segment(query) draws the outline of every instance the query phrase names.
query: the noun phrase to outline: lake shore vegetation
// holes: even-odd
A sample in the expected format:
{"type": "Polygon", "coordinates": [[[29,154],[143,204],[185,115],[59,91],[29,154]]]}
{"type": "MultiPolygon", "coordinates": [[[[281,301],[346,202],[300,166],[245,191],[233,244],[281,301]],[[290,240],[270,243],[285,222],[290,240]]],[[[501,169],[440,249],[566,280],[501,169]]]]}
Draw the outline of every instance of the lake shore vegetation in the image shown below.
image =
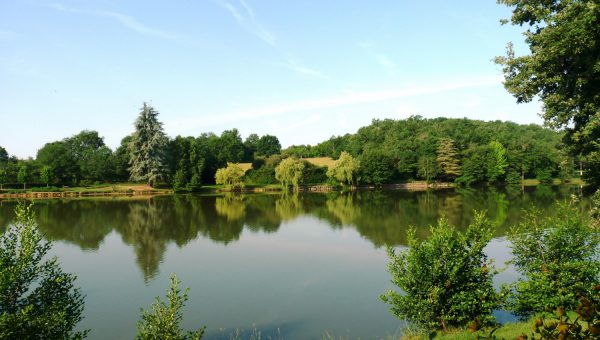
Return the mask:
{"type": "Polygon", "coordinates": [[[295,189],[301,185],[372,186],[420,181],[430,183],[449,182],[461,186],[489,186],[520,185],[527,182],[548,183],[558,180],[563,182],[580,178],[587,170],[585,159],[565,153],[562,142],[563,133],[536,125],[521,125],[509,122],[443,118],[427,119],[417,116],[401,120],[375,120],[355,133],[335,137],[313,146],[291,146],[282,150],[277,137],[270,135],[260,136],[251,133],[244,141],[237,129],[226,130],[220,135],[205,133],[197,137],[167,137],[158,118],[159,112],[144,102],[132,134],[124,138],[116,150],[111,150],[97,132],[87,130],[62,140],[48,143],[39,149],[35,158],[17,159],[0,146],[0,190],[26,190],[33,187],[38,191],[60,190],[64,187],[91,187],[107,184],[118,184],[133,181],[156,189],[167,188],[180,192],[200,191],[202,187],[217,184],[216,171],[237,163],[243,170],[242,183],[250,188],[285,183],[295,189]],[[302,172],[282,181],[276,177],[276,170],[282,161],[303,164],[302,172]]]}

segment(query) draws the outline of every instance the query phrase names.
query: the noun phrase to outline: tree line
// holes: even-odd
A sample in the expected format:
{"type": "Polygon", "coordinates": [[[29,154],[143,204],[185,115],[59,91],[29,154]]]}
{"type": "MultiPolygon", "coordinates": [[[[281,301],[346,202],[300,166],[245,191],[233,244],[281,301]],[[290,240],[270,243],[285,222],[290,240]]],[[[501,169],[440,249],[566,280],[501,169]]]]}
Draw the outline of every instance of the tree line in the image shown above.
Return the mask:
{"type": "Polygon", "coordinates": [[[575,176],[580,160],[568,154],[561,143],[562,134],[558,132],[533,124],[521,125],[515,123],[498,121],[486,122],[476,120],[443,118],[427,119],[416,115],[404,120],[375,120],[368,126],[360,128],[357,133],[333,137],[328,140],[313,146],[304,145],[292,146],[284,150],[282,154],[300,157],[311,157],[326,156],[337,158],[345,150],[361,161],[361,181],[365,183],[377,184],[411,180],[444,181],[456,181],[466,184],[476,184],[517,183],[526,178],[537,178],[543,182],[555,177],[569,178],[575,176]]]}
{"type": "Polygon", "coordinates": [[[204,133],[197,137],[187,136],[167,137],[158,118],[158,112],[145,102],[134,125],[135,131],[124,138],[114,152],[107,146],[98,132],[85,130],[76,135],[46,144],[39,149],[35,158],[19,159],[10,155],[0,146],[0,185],[20,183],[25,188],[28,182],[38,185],[88,185],[96,183],[133,181],[172,186],[176,190],[197,190],[203,185],[219,183],[235,186],[242,184],[262,185],[279,183],[296,187],[301,184],[320,183],[356,185],[361,184],[378,185],[416,180],[454,182],[466,185],[518,184],[525,178],[534,178],[546,183],[557,177],[567,179],[579,175],[584,160],[570,154],[561,142],[564,134],[534,124],[522,125],[510,122],[443,118],[427,119],[416,115],[402,120],[374,120],[370,125],[360,128],[356,133],[333,137],[316,145],[293,145],[283,150],[277,136],[251,134],[244,140],[237,129],[223,131],[220,135],[204,133]],[[330,157],[337,160],[334,170],[318,166],[301,160],[309,157],[330,157]],[[243,162],[253,164],[250,171],[227,167],[243,162]],[[231,176],[238,177],[233,184],[231,176]]]}

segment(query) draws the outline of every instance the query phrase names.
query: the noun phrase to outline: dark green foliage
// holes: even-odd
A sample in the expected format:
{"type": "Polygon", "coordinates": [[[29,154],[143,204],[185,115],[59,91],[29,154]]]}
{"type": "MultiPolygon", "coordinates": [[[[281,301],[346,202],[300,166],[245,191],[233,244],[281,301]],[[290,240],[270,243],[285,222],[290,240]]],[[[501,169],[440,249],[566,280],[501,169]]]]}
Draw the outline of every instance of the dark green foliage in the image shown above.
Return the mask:
{"type": "Polygon", "coordinates": [[[244,142],[244,162],[251,162],[254,160],[258,142],[259,138],[258,134],[253,133],[248,136],[244,142]]]}
{"type": "Polygon", "coordinates": [[[2,168],[0,168],[0,190],[4,189],[3,188],[4,183],[6,183],[8,178],[6,169],[2,168]]]}
{"type": "Polygon", "coordinates": [[[462,175],[456,179],[457,183],[469,186],[475,184],[479,184],[487,182],[488,152],[488,148],[485,146],[473,146],[466,150],[464,154],[465,159],[462,168],[462,175]]]}
{"type": "Polygon", "coordinates": [[[327,171],[327,167],[316,166],[306,161],[303,171],[303,177],[300,183],[307,184],[320,184],[328,182],[327,171]]]}
{"type": "Polygon", "coordinates": [[[95,131],[84,130],[78,134],[60,141],[48,143],[38,151],[36,159],[36,166],[41,167],[48,166],[52,171],[50,176],[56,183],[65,184],[91,183],[97,181],[102,181],[113,180],[116,176],[116,161],[111,150],[105,145],[102,137],[95,131]]]}
{"type": "Polygon", "coordinates": [[[265,158],[261,157],[256,157],[252,162],[252,169],[259,169],[265,165],[266,163],[266,162],[265,158]]]}
{"type": "Polygon", "coordinates": [[[114,177],[114,181],[126,181],[130,178],[129,165],[129,161],[131,157],[129,149],[129,145],[131,141],[132,137],[131,135],[124,137],[121,141],[120,146],[116,149],[113,155],[114,177]]]}
{"type": "Polygon", "coordinates": [[[17,176],[17,181],[22,184],[23,184],[23,189],[26,189],[26,184],[28,181],[30,176],[29,174],[29,170],[26,164],[22,164],[19,169],[17,176]]]}
{"type": "Polygon", "coordinates": [[[0,165],[2,165],[8,162],[9,158],[8,151],[7,153],[6,149],[0,146],[0,165]]]}
{"type": "Polygon", "coordinates": [[[60,339],[83,338],[87,332],[74,332],[75,325],[82,319],[84,300],[79,289],[74,287],[76,276],[62,272],[56,258],[46,258],[52,244],[43,240],[36,223],[31,207],[22,203],[17,206],[15,223],[0,236],[0,339],[60,339]]]}
{"type": "Polygon", "coordinates": [[[39,164],[49,166],[53,171],[53,176],[59,183],[71,183],[81,176],[77,167],[75,158],[70,151],[68,145],[65,141],[59,141],[57,142],[47,143],[39,150],[38,150],[36,159],[39,164]]]}
{"type": "Polygon", "coordinates": [[[437,163],[435,156],[425,156],[420,158],[419,157],[418,166],[418,170],[417,175],[421,178],[429,182],[433,181],[438,175],[440,170],[437,163]]]}
{"type": "Polygon", "coordinates": [[[360,173],[361,181],[369,184],[380,185],[390,182],[394,175],[394,161],[390,156],[379,150],[368,150],[359,156],[359,161],[361,166],[360,173]]]}
{"type": "MultiPolygon", "coordinates": [[[[506,56],[496,58],[496,62],[502,65],[505,78],[504,87],[517,98],[517,102],[529,102],[536,98],[542,99],[543,107],[543,116],[548,124],[556,128],[563,128],[566,132],[564,140],[573,156],[582,155],[596,158],[600,153],[600,146],[597,142],[600,138],[600,97],[597,92],[600,87],[600,29],[600,7],[597,1],[593,0],[570,1],[566,0],[499,0],[499,2],[511,7],[513,12],[509,23],[526,27],[525,42],[529,45],[530,53],[516,57],[511,43],[508,47],[506,56]]],[[[600,185],[593,175],[599,172],[600,164],[588,162],[586,175],[590,185],[600,185]]]]}
{"type": "Polygon", "coordinates": [[[172,175],[172,186],[175,191],[180,191],[184,190],[193,191],[200,188],[202,172],[204,165],[204,160],[201,156],[197,140],[192,137],[184,137],[178,136],[169,142],[168,160],[170,171],[172,175]]]}
{"type": "Polygon", "coordinates": [[[480,212],[464,233],[458,231],[444,220],[440,220],[437,226],[431,228],[431,235],[425,242],[417,240],[414,227],[408,234],[408,249],[396,253],[392,248],[388,248],[389,263],[388,268],[392,276],[392,282],[401,289],[402,293],[390,291],[380,297],[390,305],[392,314],[423,328],[431,330],[440,329],[446,330],[450,327],[464,327],[470,322],[476,321],[482,324],[493,324],[492,311],[500,305],[500,295],[494,290],[493,279],[496,271],[484,252],[484,248],[492,238],[492,225],[480,212]]]}
{"type": "Polygon", "coordinates": [[[219,137],[212,133],[202,133],[195,141],[194,151],[196,159],[204,161],[200,176],[201,183],[214,183],[215,176],[217,169],[218,169],[226,165],[226,161],[222,163],[217,158],[217,150],[219,147],[219,137]]]}
{"type": "Polygon", "coordinates": [[[600,229],[590,227],[590,221],[573,206],[565,203],[559,206],[556,217],[542,217],[539,212],[533,211],[528,213],[524,222],[513,229],[509,235],[513,257],[512,262],[523,277],[514,285],[509,307],[515,314],[524,317],[553,310],[559,307],[571,310],[576,309],[579,295],[590,296],[592,288],[598,284],[600,277],[600,247],[600,229]]]}
{"type": "Polygon", "coordinates": [[[264,135],[257,141],[256,146],[256,154],[259,156],[265,156],[267,157],[275,154],[279,154],[281,151],[281,145],[277,137],[270,135],[264,135]]]}
{"type": "Polygon", "coordinates": [[[506,175],[506,183],[513,186],[522,184],[521,183],[521,176],[518,170],[517,170],[513,168],[509,168],[506,175]]]}
{"type": "Polygon", "coordinates": [[[245,181],[247,184],[260,185],[277,184],[278,182],[275,177],[275,168],[267,166],[263,166],[257,169],[251,169],[247,171],[245,177],[245,181]]]}
{"type": "Polygon", "coordinates": [[[188,299],[187,293],[189,289],[186,289],[182,292],[180,288],[180,282],[174,273],[171,277],[171,284],[166,296],[168,301],[164,302],[158,297],[150,310],[142,310],[141,319],[138,323],[138,333],[135,339],[144,340],[197,340],[201,339],[205,331],[205,326],[195,331],[190,331],[186,332],[182,330],[180,324],[183,318],[182,309],[188,299]]]}
{"type": "Polygon", "coordinates": [[[544,184],[548,184],[552,183],[552,173],[550,169],[539,169],[536,173],[536,179],[540,181],[540,183],[544,184]]]}
{"type": "Polygon", "coordinates": [[[307,158],[311,157],[324,156],[324,154],[322,154],[313,147],[309,145],[294,145],[287,148],[280,153],[285,156],[293,156],[299,158],[307,158]]]}
{"type": "MultiPolygon", "coordinates": [[[[562,162],[568,161],[567,156],[557,149],[561,139],[561,134],[537,125],[520,125],[515,123],[498,121],[488,122],[465,119],[451,119],[445,118],[425,119],[419,116],[415,116],[402,120],[375,120],[368,126],[360,128],[357,133],[334,137],[313,147],[303,145],[290,147],[282,151],[283,154],[299,157],[312,157],[327,156],[337,158],[342,151],[346,151],[356,158],[369,150],[381,152],[392,158],[394,162],[393,174],[389,178],[400,180],[417,179],[435,181],[453,181],[459,173],[460,183],[479,184],[495,184],[505,180],[505,172],[510,167],[517,170],[522,178],[535,178],[537,172],[540,168],[557,170],[562,162]],[[491,145],[494,141],[502,145],[505,157],[494,158],[491,145]],[[437,163],[435,169],[430,162],[432,157],[437,160],[438,154],[443,157],[439,160],[447,169],[447,174],[437,163]],[[505,159],[506,165],[496,161],[505,159]]],[[[496,154],[502,156],[502,152],[496,154]]]]}
{"type": "Polygon", "coordinates": [[[237,163],[242,161],[244,156],[244,145],[237,129],[223,131],[219,138],[217,152],[217,159],[222,166],[217,167],[219,168],[223,167],[228,162],[237,163]]]}
{"type": "MultiPolygon", "coordinates": [[[[129,160],[136,158],[141,172],[155,173],[153,182],[160,181],[179,190],[194,191],[202,184],[213,184],[217,170],[226,166],[227,162],[253,162],[255,171],[264,164],[275,169],[282,159],[290,155],[300,158],[326,156],[337,158],[345,151],[355,159],[370,159],[374,161],[364,165],[357,184],[372,184],[377,185],[406,180],[451,181],[459,175],[457,182],[465,185],[494,184],[505,181],[510,168],[522,178],[535,178],[541,173],[548,173],[552,177],[560,173],[563,177],[573,173],[575,158],[558,149],[560,134],[536,125],[520,125],[508,122],[487,122],[464,119],[449,119],[445,118],[427,119],[417,116],[402,120],[374,120],[371,125],[359,129],[357,133],[333,137],[315,146],[302,145],[290,147],[279,154],[281,148],[276,136],[251,134],[244,142],[236,129],[226,130],[219,136],[212,133],[204,133],[197,137],[178,136],[170,140],[165,136],[155,110],[146,105],[142,110],[147,116],[144,124],[157,135],[152,153],[138,143],[133,147],[135,134],[125,137],[113,153],[95,131],[84,131],[71,137],[44,145],[38,152],[36,160],[18,160],[13,157],[4,157],[5,163],[0,162],[0,168],[5,169],[7,184],[15,185],[20,167],[24,164],[29,168],[29,182],[42,184],[41,171],[45,165],[51,169],[51,185],[81,185],[99,182],[118,182],[141,178],[137,172],[132,174],[129,160]],[[156,154],[152,163],[143,154],[156,154]],[[492,146],[502,145],[501,150],[492,146]],[[365,168],[370,166],[373,172],[365,168]]],[[[585,165],[590,183],[600,176],[594,176],[589,164],[600,163],[600,157],[583,156],[578,158],[585,165]]],[[[515,185],[517,177],[513,172],[511,179],[515,185]]]]}

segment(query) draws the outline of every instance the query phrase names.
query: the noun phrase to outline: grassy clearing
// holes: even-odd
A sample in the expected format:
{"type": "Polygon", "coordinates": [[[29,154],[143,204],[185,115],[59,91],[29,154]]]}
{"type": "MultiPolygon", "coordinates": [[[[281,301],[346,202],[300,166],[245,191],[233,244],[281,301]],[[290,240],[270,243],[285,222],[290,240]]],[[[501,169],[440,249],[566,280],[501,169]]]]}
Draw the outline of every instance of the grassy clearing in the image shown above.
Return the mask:
{"type": "Polygon", "coordinates": [[[306,161],[316,166],[325,167],[329,167],[333,165],[335,161],[330,157],[314,157],[312,158],[304,158],[306,161]]]}
{"type": "MultiPolygon", "coordinates": [[[[580,178],[575,178],[564,180],[560,180],[562,179],[555,178],[554,180],[553,178],[551,185],[569,184],[576,185],[581,185],[585,184],[584,181],[580,178]]],[[[527,186],[535,186],[540,185],[540,181],[536,179],[525,179],[522,181],[522,185],[527,186]]]]}
{"type": "MultiPolygon", "coordinates": [[[[514,339],[523,334],[530,335],[532,332],[532,327],[533,321],[526,321],[528,322],[506,323],[499,328],[492,334],[499,339],[514,339]]],[[[476,339],[478,335],[481,338],[487,338],[487,337],[493,329],[484,329],[475,333],[465,330],[456,330],[445,333],[440,333],[435,335],[434,339],[445,339],[468,340],[476,339]]],[[[422,335],[417,337],[405,337],[401,339],[429,339],[428,335],[422,335]]]]}
{"type": "Polygon", "coordinates": [[[241,167],[244,172],[246,172],[251,169],[252,169],[252,163],[237,163],[237,165],[241,167]]]}

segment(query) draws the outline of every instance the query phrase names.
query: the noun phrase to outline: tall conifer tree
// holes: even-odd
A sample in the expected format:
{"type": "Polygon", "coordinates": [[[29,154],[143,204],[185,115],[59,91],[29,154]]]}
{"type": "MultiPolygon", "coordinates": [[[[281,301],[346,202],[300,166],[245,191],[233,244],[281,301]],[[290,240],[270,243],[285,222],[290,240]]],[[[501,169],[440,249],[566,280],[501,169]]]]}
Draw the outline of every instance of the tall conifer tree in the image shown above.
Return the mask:
{"type": "Polygon", "coordinates": [[[163,131],[162,124],[157,118],[159,112],[145,102],[144,103],[139,116],[134,124],[135,131],[129,144],[130,154],[130,179],[134,181],[147,181],[148,185],[153,186],[159,181],[164,179],[167,172],[165,157],[165,151],[167,143],[167,138],[163,131]]]}

